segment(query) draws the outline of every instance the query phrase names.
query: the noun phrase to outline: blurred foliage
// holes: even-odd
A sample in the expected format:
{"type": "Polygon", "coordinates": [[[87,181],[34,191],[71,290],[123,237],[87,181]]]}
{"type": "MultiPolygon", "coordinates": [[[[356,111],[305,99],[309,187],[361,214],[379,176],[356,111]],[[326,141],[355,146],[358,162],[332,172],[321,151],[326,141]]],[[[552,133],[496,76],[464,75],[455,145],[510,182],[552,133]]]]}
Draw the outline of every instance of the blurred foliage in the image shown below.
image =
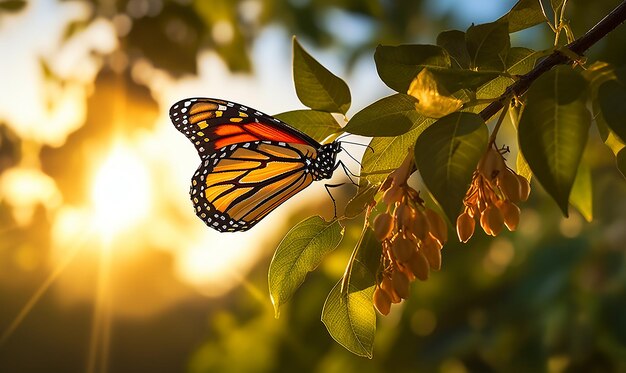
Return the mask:
{"type": "MultiPolygon", "coordinates": [[[[378,321],[373,360],[356,357],[332,341],[319,319],[325,298],[340,276],[361,230],[358,220],[346,227],[346,237],[299,289],[297,295],[283,308],[281,319],[275,320],[265,285],[270,258],[265,255],[246,278],[246,283],[220,298],[209,300],[195,293],[177,304],[145,318],[114,318],[108,367],[111,372],[154,372],[281,371],[323,372],[506,371],[591,372],[626,371],[626,248],[626,185],[614,164],[615,160],[593,131],[589,143],[594,221],[586,225],[576,211],[564,220],[537,183],[532,198],[525,207],[519,232],[494,239],[479,234],[468,247],[451,242],[446,246],[444,270],[432,274],[428,282],[414,285],[411,300],[392,310],[391,316],[378,321]]],[[[233,71],[248,71],[255,65],[248,51],[263,28],[276,25],[319,47],[336,47],[348,65],[362,56],[373,57],[375,45],[410,43],[426,38],[435,43],[435,31],[458,27],[459,21],[448,14],[437,20],[423,11],[425,1],[331,0],[271,0],[255,1],[149,0],[85,1],[91,8],[89,19],[68,23],[65,34],[68,42],[100,17],[114,24],[119,44],[116,51],[126,63],[119,65],[111,55],[103,56],[104,64],[93,84],[84,125],[71,134],[63,147],[44,146],[37,154],[43,172],[55,180],[67,204],[85,202],[89,173],[89,156],[107,147],[116,134],[132,135],[153,125],[160,109],[148,89],[131,78],[132,66],[144,60],[176,77],[197,72],[197,54],[205,50],[216,51],[233,71]],[[355,42],[341,34],[341,26],[327,22],[331,13],[366,23],[374,31],[355,42]],[[117,104],[125,106],[125,123],[116,123],[113,113],[117,104]]],[[[93,309],[85,304],[67,306],[52,291],[44,296],[12,338],[0,348],[0,372],[84,371],[93,309]]],[[[4,330],[49,273],[51,216],[39,205],[30,225],[17,227],[6,199],[0,198],[0,330],[4,330]]],[[[402,136],[374,139],[379,154],[366,153],[366,163],[377,169],[397,168],[391,157],[412,144],[427,124],[413,127],[402,136]]],[[[616,0],[597,2],[569,0],[567,13],[576,36],[582,34],[620,2],[616,0]]],[[[620,66],[626,64],[626,32],[618,29],[592,48],[588,57],[620,66]]],[[[0,173],[26,158],[24,141],[0,122],[0,173]]],[[[133,272],[148,282],[174,270],[170,255],[154,251],[146,262],[137,264],[133,272]],[[160,271],[141,271],[152,264],[160,271]]],[[[0,1],[0,22],[29,5],[25,1],[0,1]]],[[[551,36],[536,30],[532,37],[539,44],[551,44],[551,36]]],[[[90,266],[82,281],[92,281],[96,271],[90,266]]],[[[626,168],[624,150],[617,157],[623,173],[626,168]]],[[[383,176],[371,175],[368,180],[378,182],[383,176]]],[[[177,280],[165,277],[168,284],[177,280]]]]}

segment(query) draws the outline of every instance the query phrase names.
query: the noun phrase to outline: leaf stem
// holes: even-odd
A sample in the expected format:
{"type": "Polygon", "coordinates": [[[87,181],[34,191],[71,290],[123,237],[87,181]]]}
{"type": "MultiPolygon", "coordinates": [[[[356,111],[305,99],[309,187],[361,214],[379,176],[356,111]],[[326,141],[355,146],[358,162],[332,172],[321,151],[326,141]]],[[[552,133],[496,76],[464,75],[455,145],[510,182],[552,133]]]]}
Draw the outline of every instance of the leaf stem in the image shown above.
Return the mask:
{"type": "Polygon", "coordinates": [[[373,207],[368,205],[366,212],[362,231],[358,241],[352,253],[347,266],[343,275],[340,287],[340,292],[342,295],[346,295],[348,290],[348,285],[350,278],[350,273],[351,275],[353,265],[357,255],[362,243],[364,237],[369,226],[369,217],[373,207]]]}
{"type": "Polygon", "coordinates": [[[501,113],[495,126],[490,137],[488,144],[488,149],[494,144],[497,136],[497,134],[501,126],[508,111],[509,106],[506,106],[501,112],[501,113]]]}

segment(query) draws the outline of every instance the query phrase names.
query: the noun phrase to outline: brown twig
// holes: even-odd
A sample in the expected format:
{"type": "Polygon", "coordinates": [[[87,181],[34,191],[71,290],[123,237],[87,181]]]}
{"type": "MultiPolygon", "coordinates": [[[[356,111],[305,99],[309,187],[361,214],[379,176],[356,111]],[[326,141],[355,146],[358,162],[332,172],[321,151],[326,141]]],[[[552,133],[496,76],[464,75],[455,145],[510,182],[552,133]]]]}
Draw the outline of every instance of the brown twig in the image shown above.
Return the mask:
{"type": "MultiPolygon", "coordinates": [[[[557,50],[548,56],[535,66],[533,70],[522,76],[514,83],[506,89],[499,99],[490,104],[478,114],[486,121],[500,111],[511,97],[518,97],[525,93],[534,80],[557,65],[572,63],[574,60],[557,50]]],[[[564,47],[568,49],[575,54],[581,56],[593,45],[626,20],[626,0],[625,0],[582,36],[564,47]]]]}

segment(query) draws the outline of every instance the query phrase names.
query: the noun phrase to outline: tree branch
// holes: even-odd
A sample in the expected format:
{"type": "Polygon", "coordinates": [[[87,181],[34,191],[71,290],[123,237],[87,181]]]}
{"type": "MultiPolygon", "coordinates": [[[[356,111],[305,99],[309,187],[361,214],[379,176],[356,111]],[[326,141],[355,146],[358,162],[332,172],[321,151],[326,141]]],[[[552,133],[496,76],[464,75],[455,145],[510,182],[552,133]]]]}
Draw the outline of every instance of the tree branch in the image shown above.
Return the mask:
{"type": "MultiPolygon", "coordinates": [[[[508,87],[498,100],[490,104],[478,114],[486,121],[487,121],[504,107],[511,95],[519,96],[526,92],[534,80],[557,65],[566,64],[573,62],[571,58],[557,50],[537,64],[534,69],[519,78],[520,79],[508,87]]],[[[625,0],[582,36],[566,46],[564,46],[577,55],[581,56],[593,45],[626,20],[626,0],[625,0]]]]}

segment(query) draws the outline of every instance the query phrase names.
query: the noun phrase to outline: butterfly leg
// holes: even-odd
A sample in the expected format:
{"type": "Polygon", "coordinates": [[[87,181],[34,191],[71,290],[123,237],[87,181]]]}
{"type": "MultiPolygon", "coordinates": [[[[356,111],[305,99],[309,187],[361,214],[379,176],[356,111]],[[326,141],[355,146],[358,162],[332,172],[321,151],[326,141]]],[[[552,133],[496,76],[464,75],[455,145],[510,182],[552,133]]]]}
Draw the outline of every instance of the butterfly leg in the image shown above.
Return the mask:
{"type": "Polygon", "coordinates": [[[358,187],[360,185],[354,181],[351,176],[357,177],[358,178],[359,176],[350,171],[348,167],[341,161],[341,160],[337,162],[333,170],[333,171],[337,169],[340,165],[344,171],[344,172],[346,175],[350,180],[352,184],[358,187]]]}
{"type": "Polygon", "coordinates": [[[338,184],[324,184],[324,186],[333,203],[334,212],[334,216],[333,219],[336,219],[337,217],[337,210],[336,201],[334,197],[332,195],[330,191],[330,188],[335,188],[343,185],[346,183],[342,183],[338,184]]]}

